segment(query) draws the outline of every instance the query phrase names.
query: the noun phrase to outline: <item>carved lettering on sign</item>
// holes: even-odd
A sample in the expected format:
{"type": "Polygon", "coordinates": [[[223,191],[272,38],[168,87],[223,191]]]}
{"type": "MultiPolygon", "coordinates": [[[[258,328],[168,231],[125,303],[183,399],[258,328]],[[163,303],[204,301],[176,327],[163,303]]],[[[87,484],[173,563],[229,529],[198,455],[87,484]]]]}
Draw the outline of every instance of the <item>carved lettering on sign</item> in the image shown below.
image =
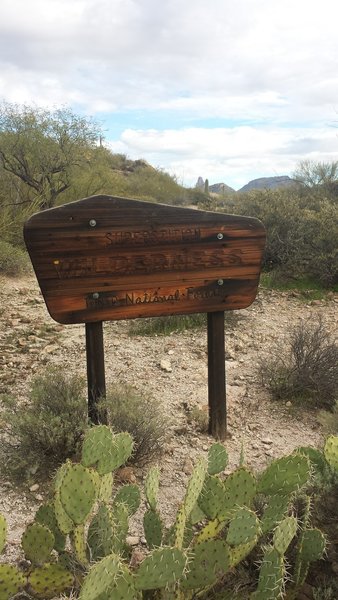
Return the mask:
{"type": "Polygon", "coordinates": [[[54,260],[53,263],[59,279],[67,279],[81,277],[91,273],[104,276],[108,276],[112,274],[119,275],[138,275],[162,272],[170,272],[197,271],[203,269],[208,269],[218,267],[224,267],[236,264],[240,265],[242,261],[240,249],[231,253],[220,250],[216,251],[204,251],[204,250],[185,252],[173,252],[169,255],[162,253],[149,253],[129,255],[120,254],[113,256],[87,257],[77,257],[69,259],[54,260]]]}
{"type": "Polygon", "coordinates": [[[159,229],[128,231],[107,232],[105,238],[107,246],[112,245],[125,245],[129,247],[140,245],[145,246],[158,245],[162,243],[183,242],[188,242],[194,240],[199,240],[201,237],[201,232],[199,228],[186,228],[182,229],[164,228],[159,229]]]}

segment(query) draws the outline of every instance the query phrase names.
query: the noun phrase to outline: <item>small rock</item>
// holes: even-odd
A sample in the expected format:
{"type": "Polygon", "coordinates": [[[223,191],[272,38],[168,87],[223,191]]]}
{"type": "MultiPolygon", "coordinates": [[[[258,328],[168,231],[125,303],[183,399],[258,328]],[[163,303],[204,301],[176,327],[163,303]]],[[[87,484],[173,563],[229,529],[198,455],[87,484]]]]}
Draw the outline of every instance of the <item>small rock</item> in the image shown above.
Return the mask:
{"type": "Polygon", "coordinates": [[[207,445],[203,445],[202,448],[203,451],[208,451],[208,449],[209,449],[207,445]]]}
{"type": "Polygon", "coordinates": [[[168,352],[168,355],[174,355],[174,350],[168,350],[167,354],[168,352]]]}
{"type": "Polygon", "coordinates": [[[292,402],[291,401],[287,401],[285,405],[287,408],[288,406],[288,408],[292,406],[292,402]]]}
{"type": "Polygon", "coordinates": [[[30,492],[34,492],[38,490],[39,488],[39,484],[35,483],[37,484],[34,484],[29,488],[30,492]]]}
{"type": "Polygon", "coordinates": [[[140,539],[139,536],[127,536],[126,539],[126,543],[131,546],[136,546],[140,543],[140,539]]]}
{"type": "Polygon", "coordinates": [[[45,346],[43,350],[44,353],[51,354],[58,350],[59,348],[59,346],[55,344],[50,344],[46,346],[45,346]]]}
{"type": "Polygon", "coordinates": [[[183,466],[183,472],[187,475],[191,475],[194,467],[192,462],[190,458],[186,458],[186,459],[183,466]]]}
{"type": "Polygon", "coordinates": [[[172,372],[172,367],[170,361],[166,359],[162,359],[160,363],[160,368],[165,371],[168,372],[172,372]]]}
{"type": "Polygon", "coordinates": [[[36,494],[35,496],[36,500],[40,501],[38,502],[43,502],[44,498],[41,494],[36,494]]]}
{"type": "Polygon", "coordinates": [[[134,483],[136,482],[136,478],[132,467],[123,467],[117,471],[117,477],[119,481],[123,482],[134,483]]]}
{"type": "Polygon", "coordinates": [[[120,346],[121,343],[120,340],[116,339],[114,340],[113,340],[112,344],[115,348],[116,347],[120,346]]]}
{"type": "Polygon", "coordinates": [[[261,440],[263,444],[269,445],[273,444],[273,441],[269,438],[262,438],[261,440]]]}

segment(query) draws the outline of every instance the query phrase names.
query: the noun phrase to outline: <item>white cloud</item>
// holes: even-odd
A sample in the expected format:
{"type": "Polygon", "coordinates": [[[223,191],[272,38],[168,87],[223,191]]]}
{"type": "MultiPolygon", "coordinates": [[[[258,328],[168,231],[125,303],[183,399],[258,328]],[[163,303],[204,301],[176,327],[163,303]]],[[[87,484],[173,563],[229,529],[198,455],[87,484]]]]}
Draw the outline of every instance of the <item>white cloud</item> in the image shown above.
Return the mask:
{"type": "Polygon", "coordinates": [[[271,128],[273,127],[259,128],[251,126],[244,126],[230,129],[222,128],[211,129],[199,128],[187,128],[183,130],[125,130],[118,141],[110,141],[109,145],[114,151],[124,153],[133,158],[141,157],[151,163],[177,175],[185,185],[194,185],[200,175],[211,182],[222,181],[236,188],[240,187],[255,177],[291,174],[299,160],[309,157],[313,160],[325,160],[329,161],[338,159],[337,140],[337,133],[334,129],[326,130],[271,128]]]}
{"type": "Polygon", "coordinates": [[[125,130],[120,140],[115,139],[114,147],[125,148],[128,154],[143,152],[155,164],[163,164],[171,169],[179,168],[197,175],[201,160],[209,172],[221,175],[224,163],[236,171],[238,181],[242,172],[261,174],[263,169],[287,170],[300,148],[320,157],[332,156],[336,142],[329,125],[337,118],[338,100],[336,0],[286,0],[279,2],[267,0],[145,0],[31,0],[2,0],[0,8],[0,97],[12,102],[51,105],[67,104],[94,116],[98,113],[119,117],[123,112],[125,130]],[[125,125],[127,111],[139,111],[147,119],[147,126],[140,124],[141,131],[133,131],[134,124],[125,125]],[[243,126],[227,128],[230,120],[243,126]],[[214,119],[213,130],[207,130],[210,119],[214,119]],[[153,131],[147,131],[153,113],[153,131]],[[170,115],[170,127],[165,123],[170,115]],[[224,154],[224,147],[232,151],[224,154]]]}

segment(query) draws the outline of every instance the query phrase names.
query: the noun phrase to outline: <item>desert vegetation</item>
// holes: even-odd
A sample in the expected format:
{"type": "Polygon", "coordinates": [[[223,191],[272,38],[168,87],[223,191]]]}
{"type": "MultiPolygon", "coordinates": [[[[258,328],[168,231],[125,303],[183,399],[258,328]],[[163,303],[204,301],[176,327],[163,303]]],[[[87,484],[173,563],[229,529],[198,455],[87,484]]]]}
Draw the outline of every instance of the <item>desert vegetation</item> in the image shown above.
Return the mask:
{"type": "MultiPolygon", "coordinates": [[[[9,357],[3,358],[0,423],[2,472],[12,486],[22,490],[38,481],[47,499],[25,530],[22,539],[23,564],[0,564],[0,598],[7,600],[19,592],[26,598],[78,597],[83,600],[131,598],[260,600],[295,599],[306,579],[313,584],[312,597],[334,600],[338,593],[335,575],[338,552],[336,540],[338,493],[337,466],[338,398],[337,347],[330,327],[315,315],[307,319],[302,309],[317,309],[313,302],[333,303],[338,281],[338,173],[337,164],[300,163],[294,175],[293,188],[214,195],[209,190],[185,189],[174,178],[140,160],[130,161],[126,156],[112,153],[105,145],[99,125],[64,109],[51,111],[5,104],[0,107],[0,274],[13,277],[27,274],[30,268],[22,237],[22,224],[32,213],[95,194],[107,194],[258,217],[266,227],[267,239],[262,278],[262,290],[298,302],[298,319],[267,347],[258,365],[255,361],[265,343],[264,332],[251,343],[251,372],[242,399],[241,415],[243,430],[247,427],[245,412],[258,411],[250,396],[255,380],[271,401],[266,412],[301,420],[309,412],[328,440],[316,445],[309,436],[309,444],[272,460],[271,465],[258,472],[251,466],[243,435],[234,440],[242,449],[238,466],[229,468],[225,446],[206,444],[208,416],[206,408],[185,394],[176,399],[170,358],[188,369],[186,356],[206,359],[199,341],[205,330],[205,315],[171,316],[155,319],[141,319],[122,326],[124,335],[147,351],[153,343],[155,366],[161,346],[166,358],[160,367],[171,403],[169,410],[162,402],[163,389],[154,382],[153,393],[144,390],[136,378],[149,383],[153,372],[143,357],[121,350],[121,361],[138,370],[132,385],[127,377],[116,379],[100,405],[108,416],[108,427],[92,428],[88,421],[85,381],[67,362],[68,348],[54,361],[60,330],[30,317],[28,313],[41,302],[35,293],[28,299],[24,288],[18,305],[24,316],[7,314],[9,301],[5,294],[1,315],[8,329],[1,337],[9,357]],[[205,454],[192,465],[183,463],[189,479],[184,496],[171,521],[161,516],[158,499],[159,471],[152,464],[165,458],[162,474],[169,459],[183,444],[188,431],[195,447],[203,435],[205,454]],[[127,537],[129,517],[140,509],[137,524],[145,541],[135,550],[127,537]],[[120,487],[119,468],[139,468],[142,495],[134,480],[120,487]],[[77,496],[72,486],[78,476],[87,483],[77,496]],[[28,373],[12,374],[27,359],[28,373]],[[170,409],[175,417],[179,406],[180,424],[170,422],[170,409]],[[79,505],[88,509],[79,515],[77,502],[68,503],[75,495],[79,505]],[[17,391],[21,376],[25,381],[19,400],[17,391]],[[149,582],[149,572],[160,574],[149,582]],[[88,458],[91,451],[96,458],[92,463],[88,458]],[[104,467],[103,455],[110,458],[104,467]],[[112,471],[117,471],[113,487],[112,471]]],[[[231,340],[237,337],[239,315],[226,313],[226,336],[231,340]]],[[[245,342],[235,342],[227,356],[230,363],[249,341],[241,329],[245,342]]],[[[243,382],[243,357],[237,364],[238,374],[230,379],[233,388],[243,382]]],[[[0,516],[0,547],[5,545],[6,520],[0,516]]],[[[118,350],[120,330],[108,329],[108,340],[114,335],[118,350]]],[[[196,397],[203,382],[197,376],[193,384],[196,397]]]]}

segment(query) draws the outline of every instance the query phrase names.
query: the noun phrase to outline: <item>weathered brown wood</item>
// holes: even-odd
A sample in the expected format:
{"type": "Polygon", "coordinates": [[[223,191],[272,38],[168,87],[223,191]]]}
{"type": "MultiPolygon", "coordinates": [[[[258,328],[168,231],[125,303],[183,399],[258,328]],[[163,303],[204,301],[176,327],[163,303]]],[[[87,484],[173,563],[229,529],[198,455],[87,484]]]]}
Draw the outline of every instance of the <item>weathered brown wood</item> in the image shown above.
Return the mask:
{"type": "Polygon", "coordinates": [[[98,404],[106,395],[105,373],[104,356],[103,331],[103,326],[102,322],[86,323],[86,345],[87,367],[88,399],[88,415],[90,420],[95,424],[107,422],[106,414],[101,410],[100,412],[98,404]]]}
{"type": "Polygon", "coordinates": [[[224,329],[224,312],[220,312],[208,313],[207,317],[208,349],[208,383],[209,405],[209,433],[215,438],[221,440],[225,440],[227,426],[226,417],[226,393],[225,370],[225,352],[224,329]]]}
{"type": "Polygon", "coordinates": [[[265,237],[264,227],[257,219],[169,206],[107,196],[95,196],[33,215],[25,225],[24,234],[27,247],[49,312],[56,321],[63,323],[85,323],[109,320],[201,312],[214,312],[247,307],[256,296],[265,237]]]}

